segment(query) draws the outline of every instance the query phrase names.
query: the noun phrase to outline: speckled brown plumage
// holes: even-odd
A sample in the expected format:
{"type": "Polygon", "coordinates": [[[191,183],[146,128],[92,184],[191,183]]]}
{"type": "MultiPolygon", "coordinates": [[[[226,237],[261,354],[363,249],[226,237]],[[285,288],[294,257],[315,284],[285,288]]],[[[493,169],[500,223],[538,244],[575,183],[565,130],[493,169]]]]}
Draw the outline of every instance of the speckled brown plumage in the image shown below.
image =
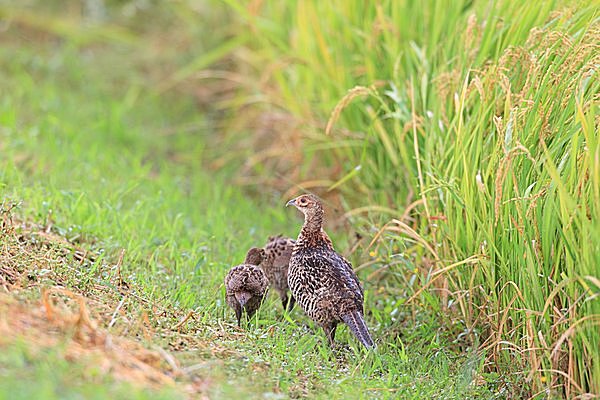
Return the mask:
{"type": "Polygon", "coordinates": [[[330,344],[334,344],[335,331],[338,323],[343,322],[347,324],[351,331],[364,346],[368,348],[375,347],[363,317],[363,307],[364,297],[361,285],[349,262],[334,250],[331,240],[322,228],[324,215],[323,209],[320,201],[316,196],[310,194],[300,196],[290,201],[287,205],[293,205],[304,214],[305,220],[293,250],[288,275],[288,285],[296,301],[311,319],[324,329],[330,344]]]}
{"type": "Polygon", "coordinates": [[[235,310],[238,325],[239,327],[243,309],[250,319],[259,308],[266,294],[269,282],[264,272],[258,265],[265,259],[265,253],[264,249],[256,248],[251,248],[247,254],[244,264],[239,265],[232,268],[225,277],[226,299],[227,304],[235,310]]]}
{"type": "Polygon", "coordinates": [[[295,242],[293,239],[280,235],[269,237],[267,243],[264,248],[266,255],[260,266],[265,273],[269,281],[270,285],[279,295],[284,309],[291,310],[295,302],[293,296],[288,297],[288,274],[289,264],[295,242]]]}

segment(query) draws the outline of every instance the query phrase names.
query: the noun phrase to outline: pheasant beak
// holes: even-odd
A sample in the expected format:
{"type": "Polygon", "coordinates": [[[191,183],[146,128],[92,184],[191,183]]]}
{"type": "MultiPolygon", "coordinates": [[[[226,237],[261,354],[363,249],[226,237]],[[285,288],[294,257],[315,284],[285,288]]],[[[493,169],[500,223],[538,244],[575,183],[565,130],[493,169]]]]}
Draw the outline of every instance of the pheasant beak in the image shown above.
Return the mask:
{"type": "Polygon", "coordinates": [[[286,207],[290,206],[291,205],[296,206],[295,200],[297,199],[293,199],[291,200],[286,203],[286,207]]]}

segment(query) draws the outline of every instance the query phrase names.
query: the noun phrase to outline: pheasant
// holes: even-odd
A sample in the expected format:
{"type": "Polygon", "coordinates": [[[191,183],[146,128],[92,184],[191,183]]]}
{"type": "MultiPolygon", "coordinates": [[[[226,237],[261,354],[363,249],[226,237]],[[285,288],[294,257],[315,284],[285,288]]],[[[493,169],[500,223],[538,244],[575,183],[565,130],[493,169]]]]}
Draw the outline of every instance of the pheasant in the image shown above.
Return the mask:
{"type": "Polygon", "coordinates": [[[312,194],[306,194],[289,201],[286,206],[293,205],[304,214],[305,220],[293,250],[288,273],[288,282],[290,290],[296,301],[311,319],[324,329],[329,343],[333,347],[337,324],[343,322],[347,324],[354,335],[366,348],[376,348],[375,344],[370,335],[363,316],[363,307],[364,297],[362,287],[350,263],[342,256],[334,250],[332,242],[323,229],[324,212],[320,199],[312,194]]]}
{"type": "Polygon", "coordinates": [[[259,308],[267,292],[269,282],[264,272],[258,265],[265,259],[265,253],[264,249],[258,248],[251,248],[247,253],[246,258],[243,264],[235,266],[229,271],[225,278],[226,297],[226,301],[229,306],[234,309],[239,327],[243,309],[245,309],[249,319],[250,319],[259,308]]]}
{"type": "Polygon", "coordinates": [[[293,295],[288,299],[288,272],[290,259],[295,242],[295,240],[278,235],[269,237],[267,243],[264,248],[266,256],[260,266],[265,273],[269,281],[271,287],[276,290],[280,297],[284,309],[291,310],[295,302],[293,295]]]}

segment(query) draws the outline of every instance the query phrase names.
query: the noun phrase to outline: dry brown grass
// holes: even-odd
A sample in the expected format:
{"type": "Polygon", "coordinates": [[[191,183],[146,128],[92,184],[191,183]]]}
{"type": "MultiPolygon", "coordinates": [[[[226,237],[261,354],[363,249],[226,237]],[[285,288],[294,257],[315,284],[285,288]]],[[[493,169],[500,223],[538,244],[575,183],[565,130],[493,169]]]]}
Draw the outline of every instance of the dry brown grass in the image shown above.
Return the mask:
{"type": "Polygon", "coordinates": [[[160,352],[149,350],[134,340],[109,334],[106,330],[97,327],[98,322],[89,316],[90,311],[84,298],[64,289],[47,290],[42,302],[18,302],[9,294],[0,294],[0,347],[11,346],[16,340],[25,341],[32,352],[64,343],[62,355],[66,360],[89,365],[95,367],[99,365],[102,371],[112,375],[115,379],[124,381],[137,385],[157,389],[165,385],[174,386],[177,371],[172,368],[160,352]],[[60,296],[60,300],[50,298],[60,296]],[[78,304],[75,308],[72,303],[78,304]]]}
{"type": "MultiPolygon", "coordinates": [[[[17,342],[26,343],[33,355],[48,348],[58,348],[63,359],[86,368],[98,368],[118,381],[128,382],[136,386],[155,390],[167,387],[174,388],[194,398],[205,398],[211,381],[183,367],[176,354],[177,350],[192,348],[210,349],[217,356],[222,355],[219,349],[193,335],[178,332],[186,321],[158,333],[157,319],[182,320],[185,314],[177,310],[165,310],[144,299],[131,284],[124,282],[119,273],[114,273],[111,279],[121,290],[117,293],[98,283],[86,285],[70,285],[72,276],[78,275],[76,269],[93,262],[95,255],[52,232],[49,226],[41,226],[18,220],[11,213],[12,206],[3,206],[0,225],[0,348],[9,348],[17,342]],[[157,337],[168,338],[169,350],[154,342],[157,337]]],[[[120,259],[112,269],[120,272],[120,259]]]]}

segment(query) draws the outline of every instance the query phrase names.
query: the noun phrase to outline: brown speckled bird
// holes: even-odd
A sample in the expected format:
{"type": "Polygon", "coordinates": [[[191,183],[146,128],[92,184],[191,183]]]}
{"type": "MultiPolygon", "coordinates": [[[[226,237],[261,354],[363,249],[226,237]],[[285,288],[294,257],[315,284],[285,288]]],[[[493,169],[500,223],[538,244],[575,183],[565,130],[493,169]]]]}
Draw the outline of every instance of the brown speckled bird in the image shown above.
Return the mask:
{"type": "Polygon", "coordinates": [[[331,240],[322,228],[324,215],[323,207],[319,198],[311,194],[306,194],[289,201],[287,205],[293,205],[304,214],[305,220],[293,250],[288,275],[288,283],[291,291],[297,302],[310,318],[323,328],[329,342],[333,347],[336,328],[339,322],[343,322],[347,324],[354,335],[367,349],[376,347],[370,335],[363,316],[363,307],[364,297],[361,285],[349,262],[334,250],[331,240]]]}
{"type": "Polygon", "coordinates": [[[264,249],[258,248],[251,248],[247,254],[244,264],[239,265],[232,268],[225,277],[226,301],[229,306],[234,309],[239,327],[243,308],[250,319],[259,308],[267,292],[269,282],[264,272],[258,265],[264,260],[265,254],[264,249]]]}
{"type": "Polygon", "coordinates": [[[267,243],[264,248],[266,255],[264,260],[260,265],[269,280],[270,286],[277,291],[282,302],[283,307],[289,311],[293,308],[295,301],[293,296],[288,297],[288,274],[289,264],[295,242],[295,240],[278,235],[269,237],[267,243]]]}

